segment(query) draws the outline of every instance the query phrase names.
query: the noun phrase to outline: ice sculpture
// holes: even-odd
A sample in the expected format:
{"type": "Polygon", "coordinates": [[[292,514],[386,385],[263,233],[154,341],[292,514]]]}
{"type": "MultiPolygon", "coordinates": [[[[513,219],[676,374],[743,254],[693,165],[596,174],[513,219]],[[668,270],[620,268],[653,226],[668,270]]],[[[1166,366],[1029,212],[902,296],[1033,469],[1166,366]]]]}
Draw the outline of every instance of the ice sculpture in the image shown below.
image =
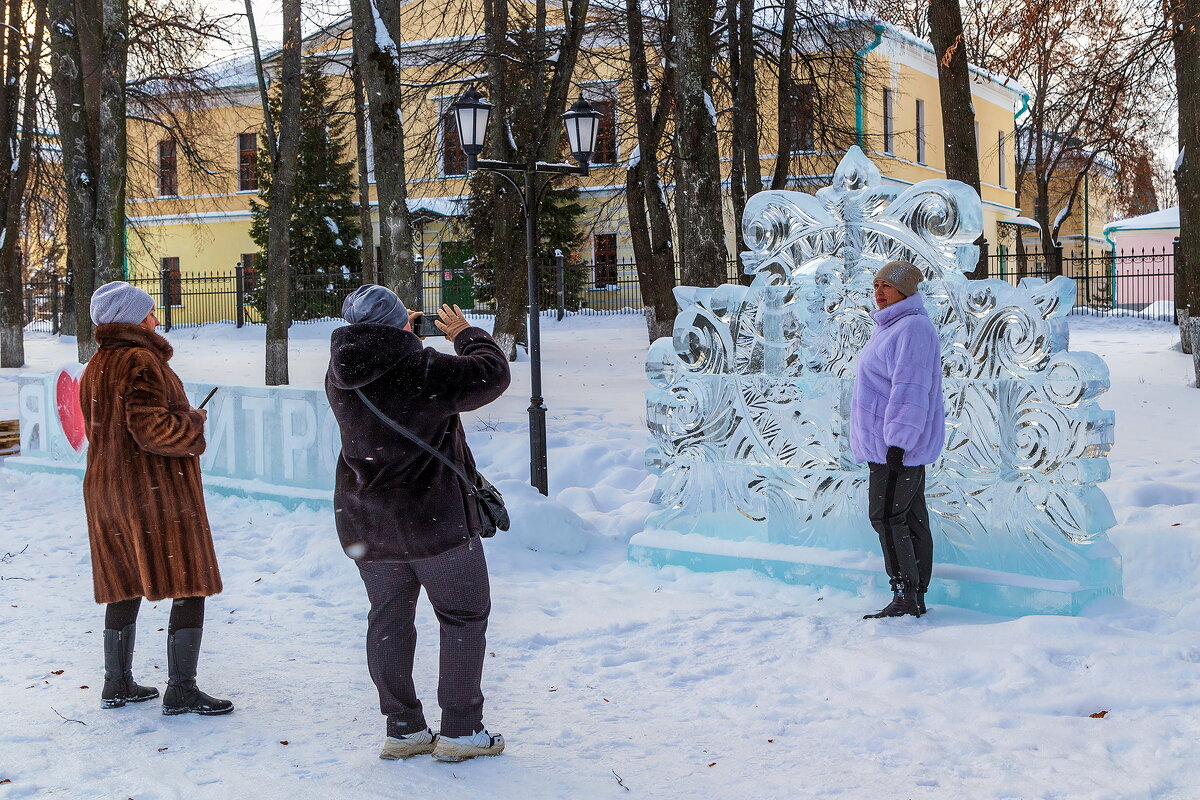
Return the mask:
{"type": "Polygon", "coordinates": [[[742,222],[749,251],[742,255],[752,285],[676,289],[679,307],[672,338],[655,341],[647,355],[649,448],[646,462],[659,475],[654,500],[663,506],[631,541],[630,556],[635,561],[705,570],[754,568],[794,582],[858,589],[887,587],[877,537],[866,518],[866,467],[855,463],[849,449],[849,411],[856,357],[872,332],[872,275],[888,260],[910,260],[923,270],[926,307],[942,338],[947,419],[945,453],[928,471],[927,495],[936,542],[935,577],[927,600],[1001,613],[1074,613],[1096,596],[1121,594],[1121,560],[1103,533],[1116,522],[1098,482],[1107,479],[1114,415],[1099,408],[1097,398],[1108,386],[1107,367],[1096,354],[1069,351],[1066,318],[1076,294],[1072,279],[968,281],[963,273],[975,267],[982,218],[980,197],[959,181],[927,180],[900,191],[882,184],[877,168],[854,146],[836,169],[833,184],[812,195],[785,191],[760,192],[749,201],[742,222]]]}

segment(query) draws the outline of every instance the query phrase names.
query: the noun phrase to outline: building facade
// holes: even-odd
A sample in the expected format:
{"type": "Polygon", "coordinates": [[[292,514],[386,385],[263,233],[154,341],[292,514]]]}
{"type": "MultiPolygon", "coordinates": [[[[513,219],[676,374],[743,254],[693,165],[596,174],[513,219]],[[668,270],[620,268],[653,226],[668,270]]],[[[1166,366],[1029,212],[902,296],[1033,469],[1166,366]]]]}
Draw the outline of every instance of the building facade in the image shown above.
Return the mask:
{"type": "MultiPolygon", "coordinates": [[[[263,117],[252,63],[225,64],[216,72],[218,85],[195,114],[197,135],[218,166],[207,170],[189,169],[184,156],[157,124],[131,121],[127,276],[147,280],[166,270],[179,277],[254,267],[258,252],[250,237],[250,201],[258,192],[255,179],[263,117]]],[[[479,38],[483,13],[448,18],[440,4],[411,0],[400,7],[404,34],[402,67],[409,90],[403,109],[407,154],[405,166],[415,245],[433,289],[457,298],[471,286],[470,247],[455,220],[464,212],[469,186],[448,106],[482,70],[480,64],[462,64],[461,42],[479,38]],[[463,79],[441,79],[446,73],[463,79]]],[[[817,147],[817,138],[805,134],[822,123],[818,106],[799,102],[793,127],[788,188],[823,186],[848,145],[859,143],[880,169],[886,182],[900,187],[944,175],[943,143],[936,64],[931,45],[888,25],[864,25],[855,56],[864,68],[844,82],[841,126],[854,132],[838,147],[817,147]]],[[[636,136],[628,113],[634,89],[621,65],[622,42],[599,24],[590,34],[574,74],[576,87],[604,117],[590,176],[578,180],[586,238],[573,260],[590,265],[582,304],[598,310],[629,302],[629,294],[613,292],[614,287],[637,283],[623,195],[628,164],[636,155],[636,136]]],[[[1014,116],[1024,93],[1012,80],[975,71],[973,81],[986,235],[994,242],[1004,221],[1018,216],[1012,136],[1014,116]]],[[[348,72],[351,39],[349,18],[309,36],[303,44],[306,57],[319,57],[346,97],[352,97],[348,72]]],[[[761,174],[770,176],[779,148],[773,126],[763,125],[761,174]]],[[[774,112],[775,85],[765,78],[759,82],[760,112],[768,120],[774,112]]],[[[732,207],[726,212],[726,241],[736,241],[732,207]]],[[[175,309],[177,322],[190,321],[194,313],[181,305],[175,309]]],[[[723,142],[722,171],[728,184],[731,160],[723,142]]],[[[367,153],[368,180],[379,168],[367,153]]],[[[734,113],[716,96],[720,116],[734,113]]],[[[671,197],[670,173],[664,175],[665,192],[671,197]]],[[[373,213],[374,241],[378,241],[378,217],[373,213]]],[[[557,22],[552,5],[548,26],[557,22]]]]}

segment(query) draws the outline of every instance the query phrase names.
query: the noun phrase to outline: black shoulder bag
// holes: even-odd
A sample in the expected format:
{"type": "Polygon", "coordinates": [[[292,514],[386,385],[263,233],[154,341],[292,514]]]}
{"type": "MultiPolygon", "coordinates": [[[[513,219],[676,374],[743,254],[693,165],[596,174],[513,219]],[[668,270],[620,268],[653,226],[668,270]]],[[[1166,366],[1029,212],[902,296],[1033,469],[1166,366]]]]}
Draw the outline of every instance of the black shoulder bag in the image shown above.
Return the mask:
{"type": "Polygon", "coordinates": [[[497,530],[508,531],[510,524],[509,515],[505,507],[501,493],[476,470],[475,482],[471,481],[461,469],[434,448],[391,419],[372,403],[360,389],[354,389],[367,408],[389,427],[407,438],[451,468],[462,481],[475,501],[482,529],[479,535],[485,538],[494,536],[497,530]]]}

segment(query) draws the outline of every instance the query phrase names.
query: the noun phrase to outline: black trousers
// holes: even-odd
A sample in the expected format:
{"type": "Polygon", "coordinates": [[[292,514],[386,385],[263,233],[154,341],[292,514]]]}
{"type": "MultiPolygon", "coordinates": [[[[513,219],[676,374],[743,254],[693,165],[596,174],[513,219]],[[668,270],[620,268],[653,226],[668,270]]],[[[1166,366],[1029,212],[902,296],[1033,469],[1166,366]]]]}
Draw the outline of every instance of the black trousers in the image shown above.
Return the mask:
{"type": "MultiPolygon", "coordinates": [[[[174,634],[178,629],[203,628],[205,597],[177,598],[172,603],[168,626],[168,634],[174,634]]],[[[106,605],[105,624],[106,629],[119,630],[136,622],[143,598],[139,597],[106,605]]]]}
{"type": "Polygon", "coordinates": [[[933,545],[925,496],[925,466],[904,467],[894,472],[885,464],[869,463],[869,513],[871,524],[879,536],[886,570],[894,590],[901,582],[923,593],[928,587],[932,573],[933,545]]]}
{"type": "Polygon", "coordinates": [[[415,615],[420,589],[424,587],[441,627],[438,700],[442,711],[440,734],[449,737],[466,736],[483,729],[482,718],[484,698],[480,687],[486,645],[485,636],[490,608],[490,588],[482,543],[477,538],[436,557],[407,563],[389,562],[358,563],[371,605],[367,633],[367,658],[369,671],[378,691],[381,712],[388,717],[388,735],[401,735],[426,729],[427,725],[412,677],[416,640],[415,615]]]}

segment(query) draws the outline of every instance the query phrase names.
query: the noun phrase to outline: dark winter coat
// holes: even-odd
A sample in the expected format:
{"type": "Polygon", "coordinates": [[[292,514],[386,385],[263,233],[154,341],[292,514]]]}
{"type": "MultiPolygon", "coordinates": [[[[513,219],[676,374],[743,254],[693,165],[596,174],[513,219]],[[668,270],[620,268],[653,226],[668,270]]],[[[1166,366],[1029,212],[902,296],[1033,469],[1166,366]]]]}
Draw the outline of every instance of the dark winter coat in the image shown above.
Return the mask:
{"type": "Polygon", "coordinates": [[[333,334],[325,388],[341,433],[342,449],[337,463],[334,498],[336,526],[346,554],[360,561],[413,561],[438,555],[462,544],[481,530],[474,502],[460,478],[449,467],[378,419],[353,391],[359,388],[383,413],[438,450],[474,480],[475,467],[458,414],[479,408],[499,397],[509,385],[510,375],[506,356],[485,331],[470,326],[454,338],[455,357],[424,346],[413,333],[392,326],[363,323],[338,328],[333,334]]]}
{"type": "Polygon", "coordinates": [[[212,595],[221,591],[222,585],[205,508],[198,456],[205,450],[202,415],[191,407],[179,378],[167,363],[174,352],[167,340],[156,333],[132,324],[113,323],[96,326],[95,337],[101,347],[86,366],[80,385],[80,400],[89,444],[83,490],[91,550],[95,598],[101,604],[141,597],[151,600],[212,595]]]}

